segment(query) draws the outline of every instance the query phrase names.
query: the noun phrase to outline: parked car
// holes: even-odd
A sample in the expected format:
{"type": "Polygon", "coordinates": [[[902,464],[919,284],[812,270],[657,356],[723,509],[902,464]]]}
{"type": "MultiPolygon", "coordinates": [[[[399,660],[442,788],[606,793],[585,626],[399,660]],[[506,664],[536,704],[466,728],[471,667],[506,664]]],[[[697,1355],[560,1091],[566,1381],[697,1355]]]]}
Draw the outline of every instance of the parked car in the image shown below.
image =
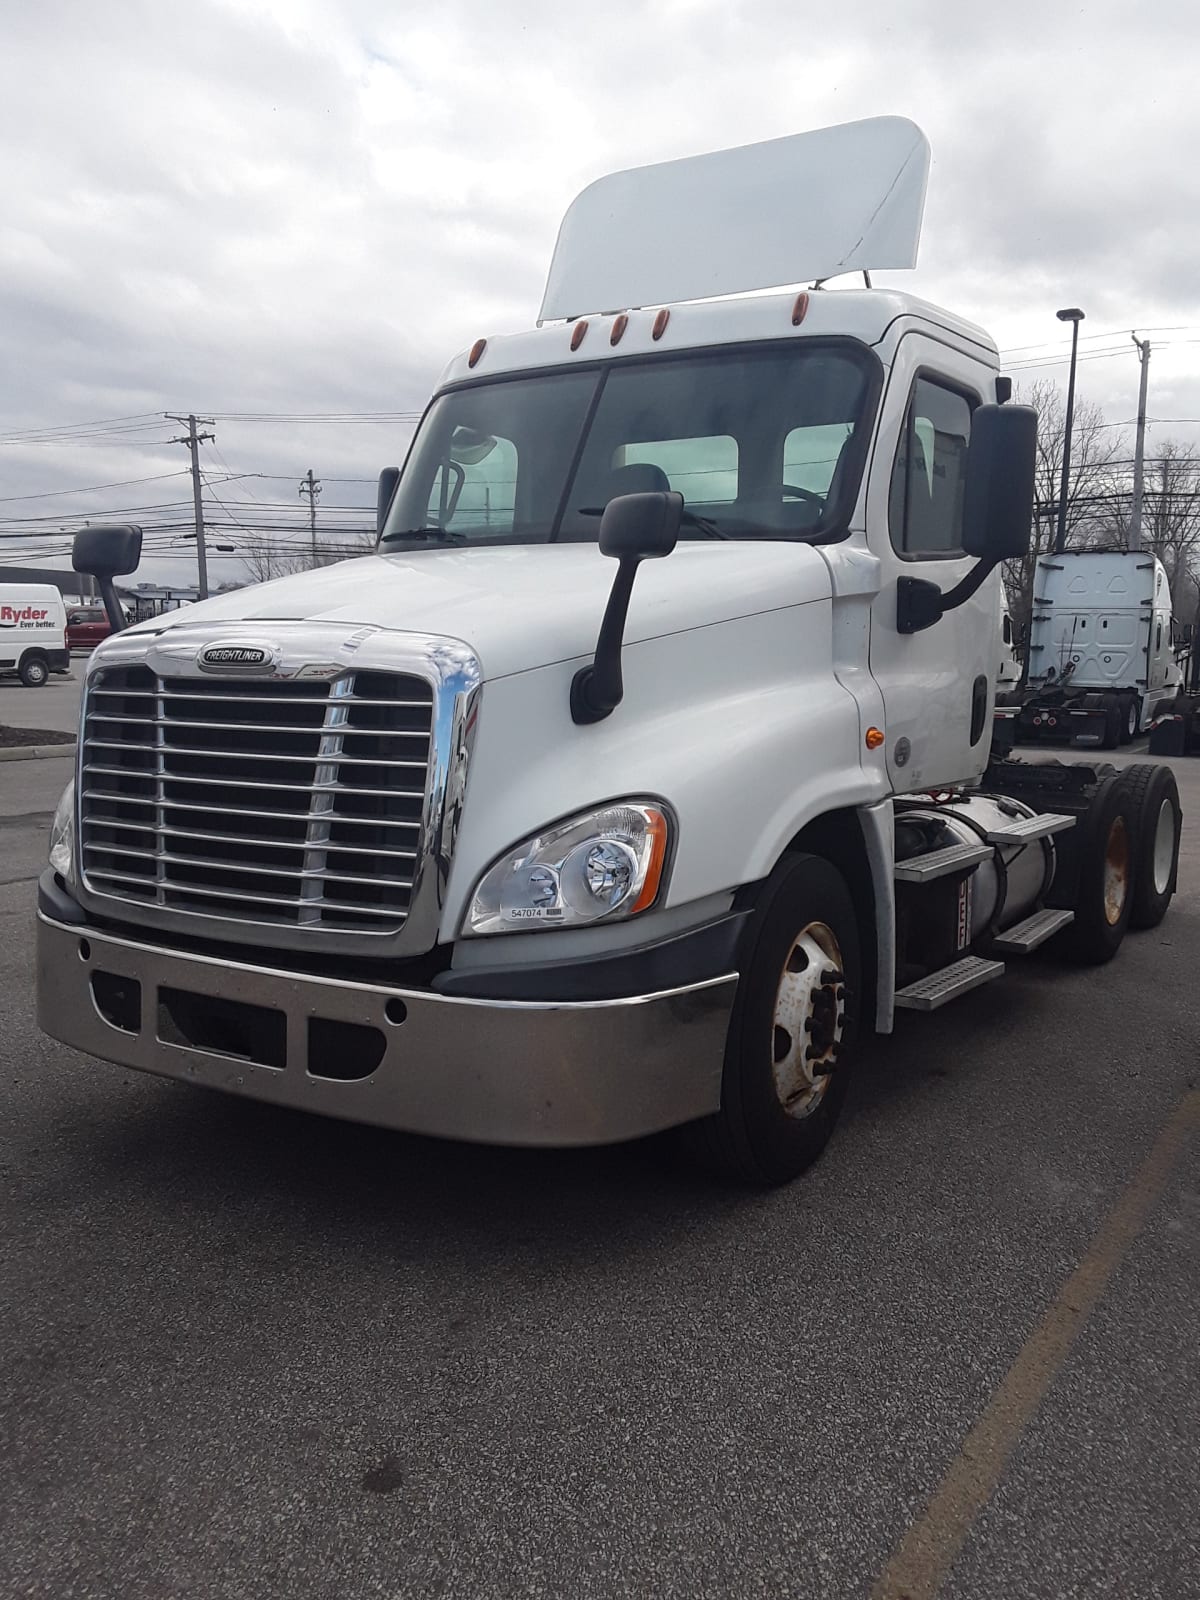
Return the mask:
{"type": "Polygon", "coordinates": [[[72,610],[68,615],[66,633],[67,645],[69,650],[90,650],[108,636],[111,630],[106,614],[102,607],[72,610]]]}

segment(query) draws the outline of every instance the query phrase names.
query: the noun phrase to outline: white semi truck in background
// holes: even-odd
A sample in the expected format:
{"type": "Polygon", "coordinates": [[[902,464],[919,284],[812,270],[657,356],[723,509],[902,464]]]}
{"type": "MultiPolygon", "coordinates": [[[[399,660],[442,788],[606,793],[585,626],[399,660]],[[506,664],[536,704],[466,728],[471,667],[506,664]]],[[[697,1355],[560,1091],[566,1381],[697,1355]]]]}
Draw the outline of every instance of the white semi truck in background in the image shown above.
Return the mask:
{"type": "MultiPolygon", "coordinates": [[[[706,1160],[751,1182],[789,1180],[829,1139],[863,1035],[890,1032],[897,1009],[930,1010],[979,986],[1053,936],[1089,962],[1109,959],[1127,931],[1162,918],[1174,891],[1181,811],[1169,770],[989,764],[1001,563],[1028,548],[1036,416],[1010,404],[992,339],[962,317],[869,282],[869,270],[914,264],[930,153],[917,127],[887,118],[607,177],[579,195],[563,222],[536,330],[478,340],[446,369],[400,470],[381,475],[376,555],[227,595],[114,634],[88,662],[76,776],[58,808],[38,909],[39,1019],[45,1031],[95,1057],[311,1111],[465,1140],[556,1145],[612,1141],[677,1127],[706,1160]],[[821,281],[861,269],[868,286],[833,291],[821,281]]],[[[112,527],[81,535],[75,561],[103,584],[137,565],[139,531],[112,527]]]]}
{"type": "Polygon", "coordinates": [[[1148,730],[1161,711],[1175,700],[1182,680],[1176,659],[1171,594],[1163,564],[1151,552],[1074,550],[1043,556],[1036,562],[1028,640],[1026,686],[999,695],[997,722],[1014,721],[1017,742],[1072,742],[1113,748],[1148,730]]]}

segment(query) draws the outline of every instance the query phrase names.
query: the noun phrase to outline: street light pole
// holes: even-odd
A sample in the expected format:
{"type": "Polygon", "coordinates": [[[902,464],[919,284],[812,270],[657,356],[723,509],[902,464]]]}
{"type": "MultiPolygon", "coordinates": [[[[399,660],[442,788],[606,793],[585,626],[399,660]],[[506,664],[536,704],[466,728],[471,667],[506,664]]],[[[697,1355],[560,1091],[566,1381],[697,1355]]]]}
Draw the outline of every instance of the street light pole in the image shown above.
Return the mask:
{"type": "Polygon", "coordinates": [[[1085,313],[1079,308],[1072,307],[1058,310],[1056,316],[1061,321],[1070,321],[1073,327],[1063,446],[1062,472],[1059,499],[1057,527],[1054,549],[1055,553],[1060,553],[1065,549],[1067,509],[1074,402],[1079,323],[1084,319],[1085,313]]]}

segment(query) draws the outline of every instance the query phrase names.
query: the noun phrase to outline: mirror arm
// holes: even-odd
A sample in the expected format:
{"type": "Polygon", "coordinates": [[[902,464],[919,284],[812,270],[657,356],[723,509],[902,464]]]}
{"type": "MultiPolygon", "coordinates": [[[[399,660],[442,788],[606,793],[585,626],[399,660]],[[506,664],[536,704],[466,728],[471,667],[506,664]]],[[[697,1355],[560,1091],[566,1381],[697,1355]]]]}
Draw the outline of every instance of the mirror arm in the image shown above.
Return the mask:
{"type": "Polygon", "coordinates": [[[957,608],[974,595],[998,563],[994,561],[981,559],[957,585],[943,596],[941,609],[943,613],[957,608]]]}
{"type": "Polygon", "coordinates": [[[113,578],[106,576],[99,576],[94,579],[99,590],[111,631],[116,632],[122,631],[129,625],[117,597],[113,578]]]}
{"type": "Polygon", "coordinates": [[[897,631],[902,634],[913,634],[935,625],[944,614],[960,606],[975,594],[998,563],[981,559],[954,588],[943,593],[937,584],[925,579],[903,576],[899,578],[897,588],[897,631]]]}
{"type": "Polygon", "coordinates": [[[593,663],[578,670],[571,683],[570,706],[573,721],[580,725],[598,722],[610,715],[623,698],[622,653],[624,631],[634,581],[641,557],[627,556],[620,559],[601,625],[593,663]]]}

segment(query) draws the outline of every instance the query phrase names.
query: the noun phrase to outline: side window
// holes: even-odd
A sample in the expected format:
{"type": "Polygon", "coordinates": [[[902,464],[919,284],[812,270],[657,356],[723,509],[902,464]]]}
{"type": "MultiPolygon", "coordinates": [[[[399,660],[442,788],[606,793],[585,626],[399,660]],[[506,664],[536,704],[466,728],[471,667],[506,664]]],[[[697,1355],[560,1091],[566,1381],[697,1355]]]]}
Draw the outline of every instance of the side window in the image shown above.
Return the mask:
{"type": "Polygon", "coordinates": [[[915,385],[893,469],[889,500],[889,520],[892,543],[898,552],[908,555],[945,555],[960,552],[967,448],[970,433],[971,405],[964,395],[923,377],[915,385]]]}
{"type": "Polygon", "coordinates": [[[456,429],[451,441],[448,461],[443,461],[434,475],[428,506],[428,524],[452,532],[485,532],[490,529],[499,536],[513,530],[518,461],[516,447],[511,440],[485,435],[461,427],[456,429]]]}
{"type": "Polygon", "coordinates": [[[792,428],[787,434],[784,443],[783,478],[785,487],[800,488],[827,498],[833,477],[843,450],[853,431],[853,424],[835,424],[792,428]]]}
{"type": "Polygon", "coordinates": [[[686,504],[729,504],[736,500],[738,483],[738,448],[736,440],[728,435],[647,441],[625,444],[614,451],[613,468],[639,464],[654,464],[665,473],[671,489],[680,493],[686,504]]]}

